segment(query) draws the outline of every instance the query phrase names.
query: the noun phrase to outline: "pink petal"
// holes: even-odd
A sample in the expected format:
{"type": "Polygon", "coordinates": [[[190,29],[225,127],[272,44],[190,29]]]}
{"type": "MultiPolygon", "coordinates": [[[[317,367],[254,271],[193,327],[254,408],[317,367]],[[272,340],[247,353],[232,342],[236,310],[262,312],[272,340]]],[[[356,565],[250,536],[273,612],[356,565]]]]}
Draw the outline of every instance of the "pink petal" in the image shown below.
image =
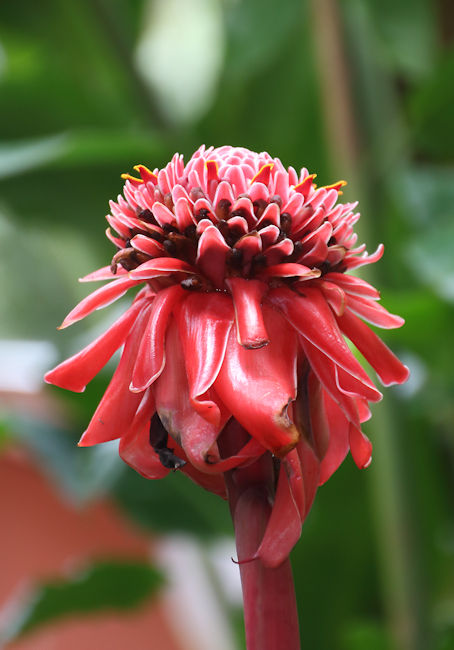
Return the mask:
{"type": "Polygon", "coordinates": [[[380,300],[380,293],[371,285],[365,281],[352,275],[348,275],[343,273],[332,272],[325,275],[325,280],[336,284],[350,294],[362,296],[370,298],[374,300],[380,300]]]}
{"type": "Polygon", "coordinates": [[[131,239],[131,246],[137,250],[142,252],[153,257],[156,257],[165,255],[165,250],[163,245],[155,240],[145,235],[138,234],[131,239]]]}
{"type": "Polygon", "coordinates": [[[267,267],[261,272],[261,276],[266,278],[271,277],[297,277],[306,279],[310,279],[319,277],[321,273],[319,269],[312,269],[302,264],[290,263],[284,263],[267,267]]]}
{"type": "Polygon", "coordinates": [[[143,334],[132,376],[130,390],[141,392],[153,383],[162,372],[165,362],[165,337],[170,314],[177,303],[186,295],[180,285],[174,285],[158,292],[153,302],[149,319],[143,334]]]}
{"type": "Polygon", "coordinates": [[[238,422],[265,447],[277,455],[282,456],[294,446],[298,440],[299,434],[288,414],[288,407],[296,396],[296,362],[298,346],[294,332],[290,329],[283,318],[268,305],[264,303],[262,310],[265,326],[269,334],[270,343],[261,349],[247,350],[237,343],[235,331],[231,331],[223,364],[216,380],[214,386],[222,401],[238,422]]]}
{"type": "Polygon", "coordinates": [[[129,389],[133,367],[148,318],[151,306],[143,309],[137,318],[132,330],[126,341],[120,362],[95,412],[87,429],[84,433],[79,443],[80,446],[89,446],[118,438],[128,431],[142,398],[142,394],[132,393],[129,389]]]}
{"type": "Polygon", "coordinates": [[[216,288],[222,289],[224,281],[226,256],[230,252],[230,248],[219,231],[214,225],[209,225],[204,231],[199,240],[198,247],[197,264],[201,269],[206,277],[211,280],[216,288]]]}
{"type": "Polygon", "coordinates": [[[220,423],[220,410],[214,402],[206,398],[206,393],[214,383],[223,362],[229,334],[233,324],[233,307],[231,299],[222,293],[191,293],[181,305],[178,314],[178,324],[189,385],[190,399],[192,407],[203,417],[217,427],[220,423]]]}
{"type": "Polygon", "coordinates": [[[385,386],[403,383],[408,379],[409,371],[377,335],[362,321],[351,312],[347,310],[342,317],[338,318],[338,323],[342,331],[353,343],[374,369],[385,386]]]}
{"type": "Polygon", "coordinates": [[[193,213],[189,199],[181,197],[176,202],[174,207],[178,228],[182,233],[187,227],[191,225],[196,224],[196,220],[193,213]]]}
{"type": "Polygon", "coordinates": [[[347,302],[348,308],[365,320],[379,327],[386,329],[391,329],[400,327],[405,323],[404,319],[399,316],[391,314],[383,307],[375,302],[363,297],[349,295],[347,302]]]}
{"type": "Polygon", "coordinates": [[[147,261],[129,273],[130,278],[140,281],[168,275],[175,273],[196,274],[197,270],[189,264],[179,259],[167,257],[162,257],[147,261]]]}
{"type": "Polygon", "coordinates": [[[128,289],[140,283],[129,277],[122,277],[96,290],[80,302],[68,315],[64,320],[59,329],[63,329],[84,318],[94,311],[102,308],[114,302],[126,293],[128,289]]]}
{"type": "Polygon", "coordinates": [[[127,274],[127,271],[123,267],[119,266],[117,268],[117,272],[114,274],[112,273],[110,265],[101,268],[92,272],[85,276],[79,279],[79,282],[88,282],[106,280],[113,280],[118,278],[127,274]]]}
{"type": "Polygon", "coordinates": [[[232,278],[226,279],[226,283],[229,288],[233,298],[238,341],[242,346],[248,349],[255,349],[260,348],[269,343],[269,339],[264,324],[261,306],[262,300],[268,288],[266,284],[258,280],[250,280],[238,277],[232,278]]]}
{"type": "Polygon", "coordinates": [[[176,219],[175,214],[168,209],[165,205],[159,202],[154,202],[153,205],[152,211],[155,218],[161,227],[166,224],[176,225],[176,219]]]}
{"type": "Polygon", "coordinates": [[[133,325],[138,314],[145,304],[142,300],[134,303],[111,327],[88,346],[47,373],[44,378],[46,382],[77,392],[83,392],[86,386],[106,364],[118,348],[123,344],[133,325]]]}
{"type": "Polygon", "coordinates": [[[337,316],[341,316],[344,312],[345,308],[346,299],[344,291],[336,284],[332,282],[325,281],[326,275],[320,285],[321,290],[327,302],[333,311],[337,316]]]}

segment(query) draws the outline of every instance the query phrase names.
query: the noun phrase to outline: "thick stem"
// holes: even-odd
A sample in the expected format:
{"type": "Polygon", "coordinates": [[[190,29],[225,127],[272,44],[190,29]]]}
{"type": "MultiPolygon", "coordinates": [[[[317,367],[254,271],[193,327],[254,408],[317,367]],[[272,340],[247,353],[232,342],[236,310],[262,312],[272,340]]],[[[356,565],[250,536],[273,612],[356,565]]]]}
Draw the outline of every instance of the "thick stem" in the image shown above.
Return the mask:
{"type": "MultiPolygon", "coordinates": [[[[226,474],[226,480],[232,517],[235,529],[236,543],[242,583],[247,650],[300,650],[300,644],[298,618],[291,566],[288,558],[278,568],[269,568],[264,566],[260,559],[252,559],[260,544],[271,512],[270,500],[273,500],[275,483],[273,461],[270,454],[265,454],[262,458],[247,467],[234,470],[226,474]]],[[[227,445],[235,447],[237,442],[243,442],[247,435],[236,422],[229,426],[227,445]]]]}

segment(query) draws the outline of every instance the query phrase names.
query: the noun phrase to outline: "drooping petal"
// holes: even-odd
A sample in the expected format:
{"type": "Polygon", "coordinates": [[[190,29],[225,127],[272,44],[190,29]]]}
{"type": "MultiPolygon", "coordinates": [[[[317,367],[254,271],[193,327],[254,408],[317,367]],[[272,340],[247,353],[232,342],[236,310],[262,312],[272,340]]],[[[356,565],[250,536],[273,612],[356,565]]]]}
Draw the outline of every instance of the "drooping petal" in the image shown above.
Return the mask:
{"type": "Polygon", "coordinates": [[[319,484],[320,468],[320,463],[314,449],[302,435],[296,448],[301,464],[301,471],[304,484],[305,506],[305,511],[304,518],[307,516],[312,506],[317,490],[319,484]]]}
{"type": "Polygon", "coordinates": [[[372,458],[372,446],[370,441],[365,434],[361,431],[360,427],[350,423],[349,428],[349,440],[351,453],[354,461],[360,470],[366,468],[370,465],[372,458]]]}
{"type": "Polygon", "coordinates": [[[235,331],[230,332],[224,361],[214,386],[222,401],[241,425],[265,447],[278,456],[284,455],[297,443],[299,434],[288,413],[289,406],[296,396],[296,364],[298,347],[295,334],[279,313],[265,303],[262,309],[266,328],[270,339],[269,345],[260,349],[247,350],[237,343],[235,331]]]}
{"type": "Polygon", "coordinates": [[[302,524],[300,514],[291,489],[285,461],[282,461],[280,469],[274,505],[261,543],[255,555],[267,567],[273,568],[278,566],[285,560],[300,537],[302,524]]]}
{"type": "Polygon", "coordinates": [[[325,483],[338,468],[344,460],[349,450],[349,422],[340,408],[325,390],[324,393],[324,406],[329,428],[329,444],[325,455],[320,464],[320,470],[319,485],[325,483]]]}
{"type": "Polygon", "coordinates": [[[165,477],[171,471],[163,465],[160,460],[158,455],[150,444],[150,420],[153,415],[155,408],[152,392],[149,390],[144,393],[142,400],[134,417],[127,433],[121,437],[119,448],[119,455],[127,464],[144,477],[150,479],[157,479],[165,477]]]}
{"type": "Polygon", "coordinates": [[[144,300],[139,300],[134,303],[110,328],[84,349],[63,362],[44,376],[46,382],[77,392],[83,392],[86,386],[106,364],[115,352],[124,342],[138,314],[144,305],[144,300]]]}
{"type": "Polygon", "coordinates": [[[370,298],[374,300],[380,300],[380,293],[371,285],[364,280],[352,275],[348,275],[344,273],[331,272],[326,274],[324,279],[328,281],[336,284],[350,294],[358,295],[370,298]]]}
{"type": "Polygon", "coordinates": [[[405,323],[404,319],[399,316],[390,313],[383,307],[379,304],[366,298],[359,296],[355,296],[349,295],[347,301],[348,308],[365,320],[381,328],[388,329],[399,328],[405,323]]]}
{"type": "Polygon", "coordinates": [[[319,459],[323,459],[328,448],[330,439],[329,427],[325,410],[323,398],[324,391],[321,382],[313,371],[310,371],[307,381],[307,387],[309,414],[309,418],[313,443],[319,459]]]}
{"type": "Polygon", "coordinates": [[[354,422],[358,422],[358,417],[356,405],[353,399],[344,393],[340,391],[337,379],[335,364],[317,348],[301,336],[301,344],[305,355],[312,369],[325,389],[339,406],[345,414],[348,420],[354,422]]]}
{"type": "Polygon", "coordinates": [[[143,333],[147,323],[151,306],[142,309],[126,341],[120,362],[87,428],[79,442],[79,446],[89,446],[121,437],[128,431],[142,398],[142,394],[132,393],[129,389],[133,368],[143,333]]]}
{"type": "Polygon", "coordinates": [[[268,300],[283,312],[290,323],[307,340],[343,369],[373,389],[375,388],[360,365],[353,356],[344,340],[333,315],[319,289],[304,288],[304,297],[284,287],[271,291],[268,295],[268,300]]]}
{"type": "Polygon", "coordinates": [[[207,463],[216,463],[219,459],[217,448],[213,447],[220,431],[229,417],[229,413],[219,404],[215,402],[213,392],[208,395],[220,414],[218,428],[209,422],[194,409],[190,401],[189,390],[183,351],[178,326],[173,318],[169,325],[166,341],[166,364],[162,373],[153,385],[157,411],[160,419],[167,431],[177,443],[181,445],[190,463],[199,468],[204,468],[207,463]]]}
{"type": "Polygon", "coordinates": [[[138,281],[129,277],[121,277],[121,278],[101,287],[82,300],[68,315],[64,320],[59,329],[63,329],[84,318],[94,311],[102,308],[114,302],[126,293],[128,289],[140,283],[138,281]]]}
{"type": "Polygon", "coordinates": [[[263,347],[269,343],[269,338],[264,324],[261,306],[262,300],[268,288],[266,284],[258,280],[250,280],[238,277],[232,278],[226,279],[226,283],[229,288],[232,295],[235,311],[235,317],[238,341],[245,349],[255,349],[263,347]]]}
{"type": "Polygon", "coordinates": [[[338,320],[338,324],[343,332],[354,344],[374,369],[382,382],[386,386],[402,383],[406,381],[409,375],[409,371],[378,336],[362,321],[348,310],[338,320]]]}
{"type": "Polygon", "coordinates": [[[181,306],[178,312],[178,324],[189,385],[190,401],[193,408],[203,417],[215,426],[219,427],[221,415],[217,404],[208,398],[206,394],[214,383],[223,362],[229,334],[233,324],[233,309],[232,300],[227,295],[213,292],[207,294],[203,293],[195,293],[188,296],[181,306]]]}
{"type": "Polygon", "coordinates": [[[134,367],[130,389],[134,391],[142,391],[152,384],[163,370],[165,362],[165,336],[170,315],[176,304],[181,300],[185,293],[180,285],[174,285],[159,292],[153,302],[149,320],[143,334],[142,339],[134,367]]]}

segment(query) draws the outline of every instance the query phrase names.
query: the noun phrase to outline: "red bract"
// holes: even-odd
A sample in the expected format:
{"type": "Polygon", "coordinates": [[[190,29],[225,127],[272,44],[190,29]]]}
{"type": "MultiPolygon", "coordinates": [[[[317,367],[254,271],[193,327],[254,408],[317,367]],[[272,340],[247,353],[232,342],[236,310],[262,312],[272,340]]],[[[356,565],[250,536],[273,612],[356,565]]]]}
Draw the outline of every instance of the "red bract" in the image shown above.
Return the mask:
{"type": "Polygon", "coordinates": [[[376,371],[384,385],[405,382],[409,372],[363,320],[383,328],[401,327],[403,319],[391,314],[378,304],[379,294],[370,284],[345,272],[381,259],[383,246],[370,256],[357,242],[353,227],[359,216],[353,203],[337,204],[344,181],[318,189],[307,170],[285,169],[279,159],[238,147],[200,148],[186,165],[177,153],[164,169],[151,171],[139,164],[136,168],[140,178],[125,175],[124,195],[112,202],[107,235],[118,249],[110,265],[86,276],[83,281],[109,280],[107,284],[88,296],[65,318],[63,328],[122,297],[130,288],[141,286],[131,306],[115,324],[88,347],[47,374],[45,381],[80,392],[123,344],[120,363],[79,445],[86,446],[120,438],[120,456],[146,478],[160,478],[177,468],[204,487],[226,497],[224,474],[235,468],[246,468],[263,455],[273,456],[270,502],[274,503],[264,535],[255,554],[267,567],[281,564],[297,540],[319,484],[326,482],[350,450],[358,467],[369,466],[372,446],[360,428],[370,415],[368,404],[382,398],[343,338],[348,337],[376,371]],[[234,434],[239,425],[248,434],[244,440],[234,434]]]}

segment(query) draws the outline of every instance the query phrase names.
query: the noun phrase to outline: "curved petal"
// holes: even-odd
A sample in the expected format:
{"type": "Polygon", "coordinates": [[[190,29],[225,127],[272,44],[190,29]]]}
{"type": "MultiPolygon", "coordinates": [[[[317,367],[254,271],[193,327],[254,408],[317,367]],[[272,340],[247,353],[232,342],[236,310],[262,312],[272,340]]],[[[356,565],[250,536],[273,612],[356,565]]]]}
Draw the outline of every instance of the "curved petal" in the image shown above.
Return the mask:
{"type": "Polygon", "coordinates": [[[121,278],[106,285],[101,287],[82,300],[68,315],[58,329],[63,329],[84,318],[94,311],[102,308],[112,303],[125,294],[128,289],[140,283],[128,277],[121,277],[121,278]]]}
{"type": "Polygon", "coordinates": [[[301,438],[296,448],[300,460],[302,476],[304,484],[305,505],[304,520],[311,508],[316,494],[319,483],[320,471],[320,462],[313,448],[303,436],[301,438]]]}
{"type": "Polygon", "coordinates": [[[300,537],[302,525],[301,517],[292,492],[285,462],[283,461],[280,468],[275,501],[265,531],[263,538],[257,551],[255,557],[260,559],[265,566],[271,568],[277,567],[288,558],[290,552],[300,537]]]}
{"type": "Polygon", "coordinates": [[[209,225],[204,231],[201,236],[198,243],[197,263],[203,272],[205,276],[211,280],[216,288],[222,289],[225,273],[225,267],[226,257],[230,250],[219,230],[214,225],[209,225]]]}
{"type": "Polygon", "coordinates": [[[143,391],[154,382],[163,370],[165,362],[165,336],[170,315],[175,306],[185,293],[180,285],[174,285],[158,292],[153,302],[149,320],[143,334],[142,339],[134,367],[130,389],[137,392],[143,391]]]}
{"type": "Polygon", "coordinates": [[[330,272],[325,275],[324,279],[337,285],[345,291],[351,294],[367,297],[376,300],[380,300],[380,293],[371,285],[362,279],[348,274],[335,272],[330,272]]]}
{"type": "Polygon", "coordinates": [[[377,335],[362,321],[351,312],[347,310],[344,315],[338,318],[338,323],[344,334],[348,337],[374,369],[382,382],[386,386],[402,383],[406,381],[409,375],[409,371],[377,335]]]}
{"type": "Polygon", "coordinates": [[[172,319],[169,325],[166,340],[166,363],[163,371],[153,385],[153,389],[156,402],[156,409],[165,428],[176,442],[181,445],[190,463],[203,470],[207,464],[218,462],[219,457],[215,443],[220,430],[228,419],[229,415],[216,399],[213,393],[209,393],[208,397],[213,401],[220,414],[220,420],[218,428],[209,422],[195,411],[190,401],[183,350],[176,321],[172,319]]]}
{"type": "Polygon", "coordinates": [[[230,297],[216,292],[190,294],[181,305],[178,311],[178,323],[189,386],[190,401],[193,408],[203,417],[217,428],[220,423],[221,413],[215,402],[207,398],[206,394],[213,384],[218,374],[223,362],[229,334],[233,324],[233,306],[230,297]]]}
{"type": "Polygon", "coordinates": [[[296,398],[296,365],[298,346],[295,334],[279,313],[265,303],[262,307],[265,325],[270,337],[270,344],[261,349],[247,350],[237,343],[235,331],[231,331],[223,364],[214,385],[215,389],[222,401],[240,424],[266,448],[281,457],[297,444],[299,434],[288,413],[290,403],[296,398]]]}
{"type": "Polygon", "coordinates": [[[350,423],[349,430],[349,440],[351,453],[354,461],[360,470],[361,469],[367,468],[370,464],[372,460],[372,446],[370,441],[365,434],[361,431],[360,427],[350,423]]]}
{"type": "Polygon", "coordinates": [[[235,317],[238,341],[245,349],[255,349],[263,347],[269,343],[268,335],[264,324],[261,306],[262,300],[268,288],[266,284],[258,280],[250,280],[238,277],[232,278],[226,279],[226,283],[231,292],[235,309],[235,317]]]}
{"type": "Polygon", "coordinates": [[[143,309],[137,318],[134,326],[126,341],[120,362],[89,424],[80,441],[78,446],[89,446],[118,438],[128,431],[142,398],[141,394],[130,392],[129,387],[133,368],[143,333],[149,316],[151,306],[143,309]]]}
{"type": "Polygon", "coordinates": [[[128,274],[131,279],[140,281],[162,276],[170,275],[174,273],[194,274],[198,272],[193,266],[179,259],[167,257],[158,258],[152,259],[142,264],[128,274]]]}
{"type": "Polygon", "coordinates": [[[324,354],[301,336],[301,343],[304,353],[307,358],[312,370],[318,378],[324,388],[340,407],[349,421],[358,422],[358,415],[356,405],[353,399],[346,394],[340,391],[337,379],[335,364],[324,354]]]}
{"type": "Polygon", "coordinates": [[[320,465],[320,470],[319,485],[325,483],[338,468],[344,460],[349,450],[349,423],[346,417],[340,408],[325,390],[324,392],[324,406],[329,428],[329,443],[327,451],[320,465]]]}
{"type": "Polygon", "coordinates": [[[126,275],[127,271],[123,267],[119,266],[117,267],[116,274],[112,273],[111,266],[109,265],[96,270],[79,279],[79,282],[87,282],[107,280],[113,280],[118,279],[118,277],[126,275]]]}
{"type": "Polygon", "coordinates": [[[119,448],[119,455],[127,464],[144,477],[150,479],[157,479],[165,477],[171,471],[163,465],[160,460],[158,455],[150,444],[150,420],[155,410],[153,396],[151,391],[147,391],[144,395],[127,433],[121,437],[119,448]]]}
{"type": "Polygon", "coordinates": [[[84,349],[63,362],[44,376],[46,382],[77,392],[83,392],[86,386],[106,364],[115,352],[124,342],[138,314],[145,304],[143,300],[134,303],[110,328],[84,349]]]}
{"type": "Polygon", "coordinates": [[[350,310],[354,312],[362,318],[372,324],[384,329],[400,328],[404,323],[404,319],[399,316],[390,313],[383,307],[379,304],[361,296],[355,296],[349,295],[347,298],[347,305],[350,310]]]}
{"type": "Polygon", "coordinates": [[[302,264],[290,263],[283,263],[267,267],[261,272],[261,276],[266,278],[271,277],[295,277],[307,279],[318,278],[321,273],[319,269],[313,269],[302,264]]]}
{"type": "Polygon", "coordinates": [[[281,288],[271,291],[268,295],[268,299],[283,312],[290,323],[302,336],[348,373],[372,389],[376,390],[369,378],[351,353],[341,333],[334,317],[322,294],[319,290],[308,287],[304,289],[304,295],[299,295],[286,288],[281,288]]]}

